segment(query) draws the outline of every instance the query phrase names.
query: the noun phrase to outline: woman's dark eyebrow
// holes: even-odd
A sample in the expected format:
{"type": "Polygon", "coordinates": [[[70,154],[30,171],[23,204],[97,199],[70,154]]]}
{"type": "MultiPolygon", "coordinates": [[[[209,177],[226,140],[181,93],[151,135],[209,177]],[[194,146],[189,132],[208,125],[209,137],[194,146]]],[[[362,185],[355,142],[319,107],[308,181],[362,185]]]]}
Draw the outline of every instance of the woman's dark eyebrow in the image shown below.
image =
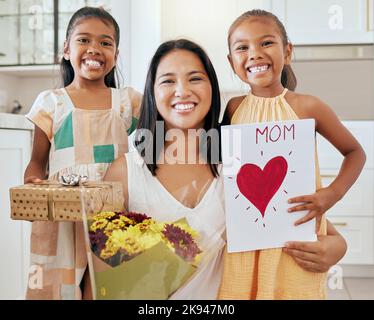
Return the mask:
{"type": "MultiPolygon", "coordinates": [[[[188,75],[197,74],[197,73],[202,74],[206,75],[204,74],[206,74],[204,71],[194,70],[190,72],[189,71],[188,75]]],[[[159,76],[158,79],[163,77],[174,76],[177,74],[170,72],[168,73],[166,73],[159,76]]]]}
{"type": "Polygon", "coordinates": [[[175,73],[169,73],[171,72],[167,73],[166,73],[159,76],[158,78],[166,77],[171,76],[175,76],[175,73]]]}
{"type": "Polygon", "coordinates": [[[197,70],[193,71],[192,71],[188,73],[188,75],[197,74],[201,74],[206,75],[206,72],[197,70]]]}

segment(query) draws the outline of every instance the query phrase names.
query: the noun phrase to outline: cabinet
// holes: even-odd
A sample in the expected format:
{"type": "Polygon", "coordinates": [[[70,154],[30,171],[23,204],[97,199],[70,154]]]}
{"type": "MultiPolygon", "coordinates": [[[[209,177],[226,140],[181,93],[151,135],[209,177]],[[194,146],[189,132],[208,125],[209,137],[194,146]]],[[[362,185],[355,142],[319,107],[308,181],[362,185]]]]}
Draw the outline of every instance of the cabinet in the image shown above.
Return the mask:
{"type": "Polygon", "coordinates": [[[27,130],[0,129],[0,175],[1,179],[0,188],[0,250],[1,254],[0,273],[0,281],[1,285],[0,296],[0,300],[7,299],[23,299],[25,292],[27,281],[27,275],[29,268],[29,243],[31,224],[27,222],[14,221],[10,219],[9,188],[13,186],[23,184],[23,174],[30,158],[31,140],[31,131],[27,130]]]}
{"type": "MultiPolygon", "coordinates": [[[[360,176],[356,182],[343,198],[332,208],[327,213],[328,218],[345,238],[348,245],[347,253],[340,263],[345,264],[365,264],[370,265],[374,264],[374,161],[374,121],[344,121],[343,123],[351,132],[362,145],[366,153],[367,158],[365,166],[360,176]]],[[[328,186],[337,175],[341,165],[343,158],[337,150],[328,142],[322,137],[318,135],[317,140],[321,174],[323,186],[328,186]]]]}
{"type": "Polygon", "coordinates": [[[291,42],[296,45],[338,44],[360,44],[364,43],[373,44],[373,0],[320,0],[310,1],[288,0],[272,0],[272,12],[277,15],[284,24],[289,36],[291,42]]]}

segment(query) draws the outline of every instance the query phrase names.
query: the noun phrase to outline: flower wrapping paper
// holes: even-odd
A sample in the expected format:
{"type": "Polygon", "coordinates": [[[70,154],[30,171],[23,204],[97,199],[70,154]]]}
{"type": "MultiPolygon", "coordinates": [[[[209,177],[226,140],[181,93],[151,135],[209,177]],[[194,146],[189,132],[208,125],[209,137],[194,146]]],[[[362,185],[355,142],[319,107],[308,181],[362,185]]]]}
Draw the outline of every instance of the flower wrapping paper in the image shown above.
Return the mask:
{"type": "Polygon", "coordinates": [[[89,267],[94,299],[101,300],[113,299],[124,300],[162,300],[167,299],[192,278],[204,253],[197,244],[199,234],[190,227],[185,219],[170,223],[160,223],[143,214],[122,212],[101,212],[91,218],[87,218],[85,225],[89,267]]]}

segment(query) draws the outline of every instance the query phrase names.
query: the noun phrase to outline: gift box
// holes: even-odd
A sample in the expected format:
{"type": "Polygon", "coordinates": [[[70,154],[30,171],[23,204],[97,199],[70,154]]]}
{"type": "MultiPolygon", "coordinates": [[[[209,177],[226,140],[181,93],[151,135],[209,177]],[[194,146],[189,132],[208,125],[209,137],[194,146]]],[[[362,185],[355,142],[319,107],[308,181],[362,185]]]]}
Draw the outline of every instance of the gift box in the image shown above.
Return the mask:
{"type": "Polygon", "coordinates": [[[11,214],[11,218],[15,220],[22,220],[33,221],[37,220],[46,221],[82,221],[82,210],[83,206],[90,209],[85,213],[89,216],[97,212],[109,210],[114,211],[122,211],[124,202],[123,195],[122,186],[120,182],[87,182],[79,186],[66,186],[62,185],[57,182],[46,182],[39,184],[28,184],[10,188],[11,214]],[[84,203],[89,201],[89,206],[84,203]]]}

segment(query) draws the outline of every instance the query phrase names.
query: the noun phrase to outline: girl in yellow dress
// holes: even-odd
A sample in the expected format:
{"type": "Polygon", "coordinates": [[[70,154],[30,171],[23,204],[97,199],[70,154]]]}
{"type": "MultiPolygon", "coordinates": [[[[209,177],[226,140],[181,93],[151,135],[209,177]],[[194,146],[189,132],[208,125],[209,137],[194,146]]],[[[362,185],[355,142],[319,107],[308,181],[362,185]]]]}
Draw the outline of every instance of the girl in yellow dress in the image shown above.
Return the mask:
{"type": "MultiPolygon", "coordinates": [[[[247,96],[234,97],[228,102],[224,122],[234,124],[314,118],[317,131],[334,145],[345,156],[339,175],[328,187],[322,188],[319,174],[318,161],[316,163],[316,192],[311,195],[304,195],[290,199],[289,203],[302,203],[290,208],[290,212],[309,210],[308,214],[296,222],[296,226],[316,217],[319,240],[336,232],[329,222],[325,220],[323,214],[342,198],[359,176],[365,162],[365,154],[361,146],[348,130],[342,125],[335,114],[325,103],[313,96],[295,93],[296,79],[290,66],[292,47],[283,24],[271,13],[261,10],[252,10],[241,15],[230,27],[228,36],[229,52],[228,59],[235,74],[252,89],[247,96]]],[[[322,268],[318,257],[323,249],[320,242],[304,243],[295,242],[287,244],[285,249],[279,248],[246,252],[225,254],[224,271],[219,295],[219,299],[325,299],[326,268],[322,268]]]]}

